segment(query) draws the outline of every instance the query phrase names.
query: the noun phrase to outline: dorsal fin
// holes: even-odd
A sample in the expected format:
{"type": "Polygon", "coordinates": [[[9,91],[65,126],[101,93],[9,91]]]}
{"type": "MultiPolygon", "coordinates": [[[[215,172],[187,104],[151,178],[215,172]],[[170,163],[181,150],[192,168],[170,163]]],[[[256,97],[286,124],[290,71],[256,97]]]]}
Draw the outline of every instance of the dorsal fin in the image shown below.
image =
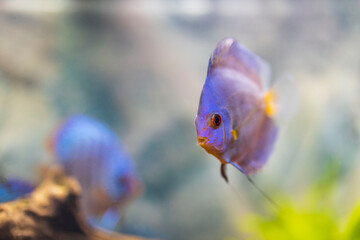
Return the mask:
{"type": "Polygon", "coordinates": [[[241,72],[241,73],[246,75],[260,85],[263,90],[268,90],[271,76],[271,70],[269,64],[261,58],[253,53],[244,46],[239,43],[236,39],[232,38],[225,38],[224,40],[220,41],[210,57],[208,69],[208,74],[213,69],[219,66],[231,68],[241,72]]]}

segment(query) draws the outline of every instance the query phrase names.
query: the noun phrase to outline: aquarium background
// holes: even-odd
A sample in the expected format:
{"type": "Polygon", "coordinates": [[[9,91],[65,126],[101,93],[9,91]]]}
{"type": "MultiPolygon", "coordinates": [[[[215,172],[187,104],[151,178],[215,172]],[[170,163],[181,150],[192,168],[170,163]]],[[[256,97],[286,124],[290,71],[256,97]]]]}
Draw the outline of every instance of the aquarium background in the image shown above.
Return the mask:
{"type": "Polygon", "coordinates": [[[360,164],[359,134],[360,130],[360,1],[279,1],[189,1],[28,1],[4,0],[0,5],[0,177],[18,177],[36,183],[41,180],[40,168],[55,161],[44,147],[45,139],[64,118],[75,113],[87,114],[105,122],[117,132],[133,157],[145,187],[145,193],[127,207],[118,231],[149,237],[165,239],[290,239],[264,233],[264,221],[270,222],[265,228],[281,231],[285,229],[276,225],[278,221],[286,224],[295,219],[290,228],[307,231],[308,236],[326,236],[316,228],[305,228],[311,221],[300,217],[307,212],[322,212],[318,218],[309,217],[329,227],[337,226],[338,233],[325,232],[335,238],[347,229],[344,219],[351,215],[360,199],[360,164]],[[290,122],[281,125],[281,131],[274,152],[262,171],[253,177],[259,186],[292,213],[282,215],[263,198],[241,173],[228,167],[232,188],[220,177],[220,162],[197,145],[194,120],[210,54],[218,42],[225,37],[234,37],[272,65],[273,81],[290,72],[296,79],[302,101],[297,114],[290,122]]]}

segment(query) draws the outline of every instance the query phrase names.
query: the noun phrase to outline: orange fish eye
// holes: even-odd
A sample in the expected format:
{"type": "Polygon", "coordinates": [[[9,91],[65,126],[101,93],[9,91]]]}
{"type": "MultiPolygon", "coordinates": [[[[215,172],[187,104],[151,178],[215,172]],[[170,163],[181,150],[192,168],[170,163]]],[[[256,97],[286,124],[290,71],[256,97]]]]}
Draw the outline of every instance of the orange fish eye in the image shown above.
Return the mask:
{"type": "Polygon", "coordinates": [[[221,125],[222,121],[221,115],[217,114],[213,114],[211,117],[211,123],[213,128],[217,128],[221,125]]]}

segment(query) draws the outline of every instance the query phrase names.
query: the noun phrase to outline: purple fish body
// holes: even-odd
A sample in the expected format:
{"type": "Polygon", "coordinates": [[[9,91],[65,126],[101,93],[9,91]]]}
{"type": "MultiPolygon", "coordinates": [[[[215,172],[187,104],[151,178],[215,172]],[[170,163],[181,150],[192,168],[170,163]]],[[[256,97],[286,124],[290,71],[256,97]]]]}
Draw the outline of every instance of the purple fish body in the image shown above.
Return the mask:
{"type": "Polygon", "coordinates": [[[138,194],[140,183],[136,173],[134,164],[131,158],[125,150],[118,136],[109,128],[104,124],[96,120],[86,116],[80,115],[76,115],[69,118],[62,123],[56,132],[53,138],[53,152],[57,160],[64,168],[66,173],[76,178],[82,187],[82,204],[89,215],[99,215],[104,213],[106,209],[138,194]]]}
{"type": "Polygon", "coordinates": [[[218,44],[211,57],[209,63],[206,80],[201,94],[199,106],[195,121],[199,145],[203,147],[207,152],[218,158],[223,165],[230,163],[238,168],[246,174],[253,174],[260,170],[267,161],[273,149],[277,136],[278,129],[273,119],[266,111],[267,106],[264,97],[267,90],[270,79],[270,68],[260,57],[256,56],[234,39],[228,38],[222,41],[218,44]]]}
{"type": "Polygon", "coordinates": [[[18,199],[25,196],[33,191],[35,188],[32,184],[23,180],[14,178],[10,178],[2,181],[0,181],[0,203],[17,200],[18,199]]]}

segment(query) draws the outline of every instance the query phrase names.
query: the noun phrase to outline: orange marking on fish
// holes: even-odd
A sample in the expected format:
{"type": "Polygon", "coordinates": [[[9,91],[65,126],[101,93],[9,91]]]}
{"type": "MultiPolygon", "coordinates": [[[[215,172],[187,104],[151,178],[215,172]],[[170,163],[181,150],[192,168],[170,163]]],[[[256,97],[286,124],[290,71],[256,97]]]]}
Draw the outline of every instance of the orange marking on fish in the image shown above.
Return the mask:
{"type": "Polygon", "coordinates": [[[238,136],[238,134],[236,130],[232,130],[231,132],[233,136],[234,140],[237,140],[238,136]]]}
{"type": "Polygon", "coordinates": [[[265,110],[267,115],[271,117],[275,115],[276,111],[276,107],[275,103],[276,99],[276,95],[274,91],[270,90],[266,93],[266,94],[264,98],[265,102],[265,110]]]}

